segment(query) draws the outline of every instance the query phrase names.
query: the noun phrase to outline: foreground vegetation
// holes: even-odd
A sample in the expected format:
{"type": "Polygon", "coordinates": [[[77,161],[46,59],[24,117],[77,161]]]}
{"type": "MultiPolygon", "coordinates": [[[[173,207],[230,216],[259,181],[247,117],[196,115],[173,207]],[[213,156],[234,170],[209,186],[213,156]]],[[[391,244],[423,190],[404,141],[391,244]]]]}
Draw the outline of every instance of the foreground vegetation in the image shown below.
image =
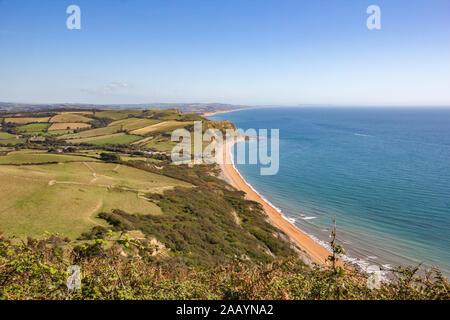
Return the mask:
{"type": "Polygon", "coordinates": [[[396,270],[395,277],[389,284],[382,284],[379,289],[368,289],[365,277],[358,275],[347,275],[337,278],[335,272],[331,269],[308,268],[296,258],[281,259],[268,264],[253,264],[237,260],[221,266],[211,267],[188,267],[172,261],[160,260],[153,256],[153,247],[137,241],[129,240],[124,234],[120,240],[116,240],[110,248],[105,240],[94,240],[91,244],[77,247],[70,251],[63,250],[68,243],[58,237],[48,236],[39,240],[30,239],[25,243],[14,245],[6,239],[0,239],[0,299],[99,299],[103,300],[126,299],[319,299],[391,299],[405,300],[426,299],[449,299],[449,284],[438,271],[430,272],[424,277],[418,277],[415,269],[396,270]],[[74,264],[78,265],[82,271],[81,290],[69,290],[67,286],[67,267],[74,264]],[[140,253],[132,256],[131,251],[140,253]]]}

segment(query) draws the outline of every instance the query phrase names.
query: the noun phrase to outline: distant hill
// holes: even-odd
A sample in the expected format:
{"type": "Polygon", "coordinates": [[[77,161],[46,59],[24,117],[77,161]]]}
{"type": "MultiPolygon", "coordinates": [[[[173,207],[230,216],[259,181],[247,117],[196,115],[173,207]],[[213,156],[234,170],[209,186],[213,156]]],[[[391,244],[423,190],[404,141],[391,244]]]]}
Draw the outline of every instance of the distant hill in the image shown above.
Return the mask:
{"type": "Polygon", "coordinates": [[[64,103],[60,104],[38,104],[22,103],[0,102],[0,113],[5,112],[18,112],[41,111],[52,109],[106,109],[110,110],[142,109],[177,109],[183,113],[193,113],[200,114],[231,110],[247,108],[251,106],[234,105],[217,103],[160,103],[138,104],[119,104],[115,105],[89,104],[64,103]]]}

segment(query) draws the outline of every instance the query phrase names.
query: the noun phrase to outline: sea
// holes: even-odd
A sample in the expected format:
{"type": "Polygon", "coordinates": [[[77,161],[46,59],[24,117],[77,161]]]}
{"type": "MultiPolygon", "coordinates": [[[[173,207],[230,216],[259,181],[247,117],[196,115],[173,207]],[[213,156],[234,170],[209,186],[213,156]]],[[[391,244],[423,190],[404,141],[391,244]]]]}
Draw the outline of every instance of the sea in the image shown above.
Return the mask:
{"type": "MultiPolygon", "coordinates": [[[[425,107],[421,108],[341,107],[264,107],[214,115],[208,118],[215,120],[229,120],[241,129],[279,129],[279,172],[275,175],[260,175],[262,164],[234,164],[243,178],[264,198],[280,211],[284,217],[325,247],[329,249],[330,233],[335,216],[338,242],[346,249],[345,261],[362,270],[377,267],[387,272],[400,265],[420,265],[424,268],[439,267],[445,275],[450,275],[450,108],[425,107]]],[[[250,141],[243,142],[250,148],[250,141]]]]}

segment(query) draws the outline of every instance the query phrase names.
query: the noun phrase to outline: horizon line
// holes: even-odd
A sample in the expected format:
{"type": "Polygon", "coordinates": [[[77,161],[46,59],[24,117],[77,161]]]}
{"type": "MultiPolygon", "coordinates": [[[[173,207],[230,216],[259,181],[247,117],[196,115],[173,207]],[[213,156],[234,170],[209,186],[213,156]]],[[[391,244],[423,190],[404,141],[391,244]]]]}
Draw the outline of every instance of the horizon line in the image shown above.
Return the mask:
{"type": "Polygon", "coordinates": [[[440,108],[450,108],[450,104],[376,104],[335,104],[319,103],[287,105],[285,104],[269,104],[265,105],[253,104],[228,103],[218,102],[161,102],[129,103],[100,103],[78,102],[22,102],[0,101],[0,105],[3,104],[34,105],[69,105],[92,106],[122,106],[145,105],[193,105],[197,104],[202,105],[220,105],[237,107],[256,108],[277,108],[279,107],[284,108],[307,107],[343,107],[354,108],[361,107],[384,108],[433,108],[431,107],[440,108]]]}

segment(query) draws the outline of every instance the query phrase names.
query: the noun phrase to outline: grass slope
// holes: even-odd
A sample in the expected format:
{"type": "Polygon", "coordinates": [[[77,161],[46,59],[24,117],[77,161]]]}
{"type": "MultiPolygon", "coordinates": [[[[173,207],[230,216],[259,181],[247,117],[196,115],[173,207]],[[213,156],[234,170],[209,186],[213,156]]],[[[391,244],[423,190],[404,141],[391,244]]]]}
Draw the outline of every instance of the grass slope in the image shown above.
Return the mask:
{"type": "Polygon", "coordinates": [[[95,137],[86,138],[78,139],[66,140],[66,142],[74,144],[78,144],[83,143],[100,146],[101,145],[111,144],[112,145],[127,145],[139,140],[143,138],[140,136],[132,135],[128,135],[124,133],[117,133],[113,134],[95,137]]]}
{"type": "Polygon", "coordinates": [[[62,163],[66,162],[81,161],[95,161],[94,159],[80,156],[52,154],[48,153],[30,153],[12,152],[5,156],[0,156],[0,165],[8,165],[12,164],[16,165],[21,164],[35,164],[55,162],[62,163]]]}
{"type": "Polygon", "coordinates": [[[183,128],[185,127],[193,124],[193,122],[189,121],[176,121],[172,120],[170,121],[166,121],[155,124],[132,131],[131,133],[139,135],[145,135],[154,132],[166,132],[170,133],[174,130],[179,128],[183,128]]]}
{"type": "Polygon", "coordinates": [[[119,126],[123,130],[131,131],[153,125],[162,121],[152,119],[140,118],[127,118],[127,119],[115,121],[108,125],[114,127],[119,126]]]}
{"type": "Polygon", "coordinates": [[[128,145],[132,143],[141,139],[142,138],[141,136],[133,135],[128,135],[122,134],[124,135],[118,135],[113,137],[103,138],[96,140],[90,141],[89,144],[96,145],[104,145],[108,144],[115,145],[128,145]]]}
{"type": "Polygon", "coordinates": [[[100,111],[95,113],[95,117],[100,118],[106,118],[114,120],[119,120],[131,117],[141,116],[143,112],[142,110],[110,110],[106,111],[100,111]]]}
{"type": "Polygon", "coordinates": [[[41,134],[46,132],[50,125],[49,123],[35,123],[31,124],[24,125],[17,127],[17,129],[20,133],[32,135],[36,135],[41,134]]]}
{"type": "Polygon", "coordinates": [[[117,209],[136,214],[144,214],[161,215],[161,209],[155,204],[145,199],[141,193],[153,192],[159,193],[177,186],[191,187],[188,183],[172,178],[122,165],[102,163],[88,163],[76,162],[61,164],[22,166],[0,166],[0,196],[2,200],[2,205],[0,209],[0,224],[7,235],[24,236],[38,236],[46,231],[56,233],[75,238],[97,225],[108,225],[103,221],[95,218],[99,212],[107,212],[117,209]]]}
{"type": "Polygon", "coordinates": [[[0,132],[0,145],[9,145],[7,144],[14,145],[24,143],[26,142],[26,139],[22,138],[17,137],[19,136],[14,135],[4,132],[0,132]]]}
{"type": "Polygon", "coordinates": [[[48,128],[49,131],[62,130],[66,130],[86,128],[90,128],[91,125],[86,123],[81,123],[65,122],[61,122],[59,123],[53,123],[49,129],[48,128]]]}
{"type": "Polygon", "coordinates": [[[67,140],[74,139],[82,139],[87,138],[98,137],[106,135],[114,134],[120,131],[120,126],[108,126],[106,127],[98,128],[84,131],[72,134],[68,134],[58,137],[61,139],[67,140]]]}
{"type": "Polygon", "coordinates": [[[50,119],[50,122],[55,123],[74,123],[78,122],[82,123],[87,122],[89,122],[93,120],[82,115],[68,113],[66,114],[60,114],[55,116],[50,119]]]}
{"type": "Polygon", "coordinates": [[[26,117],[22,118],[6,118],[4,121],[8,123],[20,124],[37,123],[49,122],[50,117],[26,117]]]}

